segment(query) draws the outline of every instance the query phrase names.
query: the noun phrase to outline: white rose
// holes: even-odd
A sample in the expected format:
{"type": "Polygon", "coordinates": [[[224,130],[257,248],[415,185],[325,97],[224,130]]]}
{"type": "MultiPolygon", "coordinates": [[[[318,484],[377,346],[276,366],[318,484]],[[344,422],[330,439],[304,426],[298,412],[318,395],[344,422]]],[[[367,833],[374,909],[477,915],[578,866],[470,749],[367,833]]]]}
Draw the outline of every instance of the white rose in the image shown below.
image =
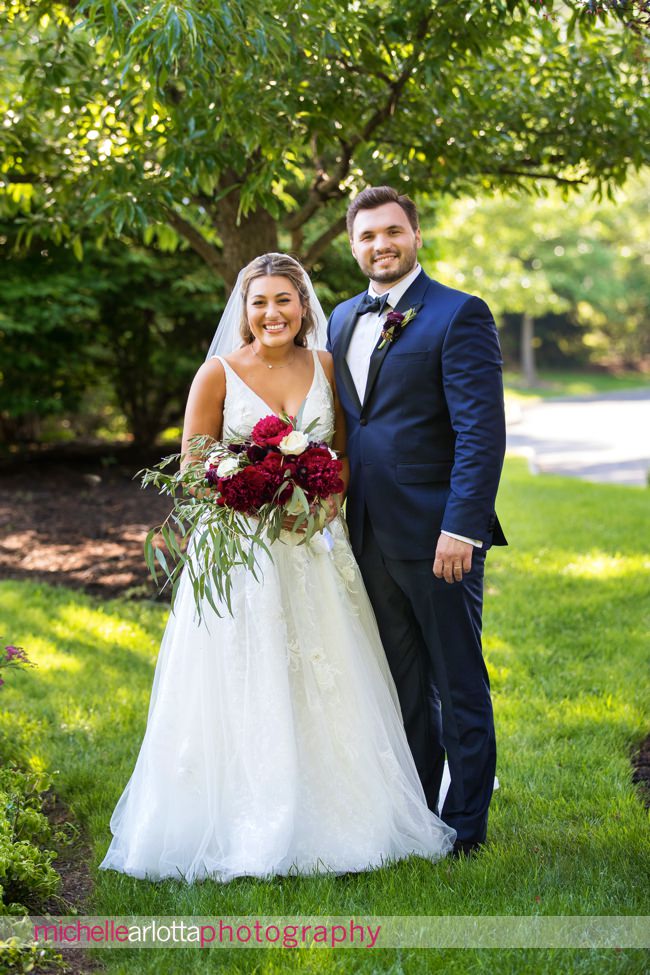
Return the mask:
{"type": "Polygon", "coordinates": [[[299,455],[303,453],[308,446],[309,440],[306,434],[300,431],[294,430],[280,441],[279,446],[280,452],[285,455],[299,455]]]}
{"type": "Polygon", "coordinates": [[[235,457],[227,457],[220,462],[217,468],[217,477],[224,478],[231,476],[239,470],[239,460],[235,457]]]}
{"type": "Polygon", "coordinates": [[[212,467],[219,465],[221,455],[218,451],[213,451],[207,458],[204,465],[206,472],[212,467]]]}

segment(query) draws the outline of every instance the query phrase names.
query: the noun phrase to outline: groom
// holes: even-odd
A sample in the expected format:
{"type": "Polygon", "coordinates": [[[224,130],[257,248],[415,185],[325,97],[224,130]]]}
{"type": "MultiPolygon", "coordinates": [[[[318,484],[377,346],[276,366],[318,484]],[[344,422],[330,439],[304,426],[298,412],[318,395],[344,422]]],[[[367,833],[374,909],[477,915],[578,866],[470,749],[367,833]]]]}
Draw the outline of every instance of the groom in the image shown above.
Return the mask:
{"type": "Polygon", "coordinates": [[[506,446],[500,352],[494,319],[484,301],[431,280],[416,261],[422,243],[415,203],[388,186],[367,188],[354,199],[347,213],[347,227],[353,255],[370,282],[368,291],[335,307],[328,326],[328,346],[334,358],[339,396],[346,414],[351,480],[346,509],[352,545],[376,614],[382,640],[399,695],[407,736],[430,808],[436,812],[446,752],[452,781],[439,816],[457,831],[456,853],[470,854],[484,842],[495,771],[496,745],[488,676],[481,650],[484,555],[491,544],[507,544],[493,508],[506,446]]]}

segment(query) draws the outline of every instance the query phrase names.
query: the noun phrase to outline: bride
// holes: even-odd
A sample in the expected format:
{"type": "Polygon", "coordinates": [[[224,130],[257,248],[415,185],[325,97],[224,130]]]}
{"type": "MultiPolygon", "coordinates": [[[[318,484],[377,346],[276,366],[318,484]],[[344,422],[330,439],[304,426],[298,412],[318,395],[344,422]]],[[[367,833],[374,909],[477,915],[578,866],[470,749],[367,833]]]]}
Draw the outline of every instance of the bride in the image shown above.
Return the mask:
{"type": "MultiPolygon", "coordinates": [[[[451,852],[456,833],[428,809],[403,728],[397,695],[381,645],[374,617],[336,505],[331,506],[329,527],[306,545],[291,545],[281,539],[272,544],[272,559],[261,557],[258,581],[243,568],[233,573],[232,612],[219,617],[206,604],[199,624],[189,578],[183,578],[162,642],[155,673],[146,730],[135,768],[111,818],[112,843],[101,865],[139,878],[230,881],[233,877],[363,871],[412,855],[435,860],[451,852]]],[[[286,254],[267,254],[256,259],[241,272],[207,359],[192,383],[184,424],[183,453],[193,435],[248,435],[260,417],[283,411],[297,418],[300,429],[317,420],[312,436],[345,452],[344,422],[338,405],[330,354],[316,349],[325,344],[325,318],[303,267],[286,254]]]]}

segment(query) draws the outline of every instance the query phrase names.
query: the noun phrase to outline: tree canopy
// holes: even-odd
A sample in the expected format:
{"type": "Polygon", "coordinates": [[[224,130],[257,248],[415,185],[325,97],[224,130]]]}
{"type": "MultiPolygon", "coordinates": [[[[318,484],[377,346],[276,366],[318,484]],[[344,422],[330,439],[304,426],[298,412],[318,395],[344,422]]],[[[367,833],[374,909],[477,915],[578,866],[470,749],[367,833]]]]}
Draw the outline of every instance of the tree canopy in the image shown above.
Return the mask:
{"type": "Polygon", "coordinates": [[[4,0],[0,5],[5,23],[0,69],[0,100],[6,121],[0,131],[0,207],[19,232],[19,244],[35,236],[69,242],[80,258],[85,241],[117,236],[126,227],[167,249],[184,240],[230,286],[239,268],[257,253],[284,246],[313,268],[344,228],[345,198],[367,183],[392,183],[421,196],[558,183],[567,189],[592,179],[601,193],[647,162],[648,105],[644,98],[647,41],[639,31],[643,4],[600,4],[596,15],[585,2],[535,4],[527,0],[406,0],[398,6],[386,0],[265,0],[191,0],[142,3],[129,0],[87,0],[81,3],[4,0]]]}
{"type": "Polygon", "coordinates": [[[544,353],[548,355],[551,342],[565,358],[581,353],[628,366],[638,365],[650,357],[650,339],[647,328],[650,305],[647,283],[650,254],[647,217],[650,212],[650,172],[630,180],[615,201],[595,201],[589,186],[564,201],[556,190],[545,197],[519,199],[495,193],[491,198],[445,200],[438,206],[435,224],[424,227],[424,261],[445,282],[484,297],[497,317],[528,314],[532,319],[553,318],[555,329],[544,337],[544,353]]]}

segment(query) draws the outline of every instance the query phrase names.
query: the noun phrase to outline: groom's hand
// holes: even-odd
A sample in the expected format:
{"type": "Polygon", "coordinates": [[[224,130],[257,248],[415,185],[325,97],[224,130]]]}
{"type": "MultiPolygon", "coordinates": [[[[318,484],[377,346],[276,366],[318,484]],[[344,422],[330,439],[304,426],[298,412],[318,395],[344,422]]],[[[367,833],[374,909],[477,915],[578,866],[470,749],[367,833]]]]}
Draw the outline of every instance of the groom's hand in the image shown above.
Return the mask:
{"type": "Polygon", "coordinates": [[[447,583],[460,582],[464,573],[468,573],[471,569],[473,548],[472,544],[461,541],[441,533],[438,542],[433,567],[433,574],[440,579],[444,578],[447,583]]]}

